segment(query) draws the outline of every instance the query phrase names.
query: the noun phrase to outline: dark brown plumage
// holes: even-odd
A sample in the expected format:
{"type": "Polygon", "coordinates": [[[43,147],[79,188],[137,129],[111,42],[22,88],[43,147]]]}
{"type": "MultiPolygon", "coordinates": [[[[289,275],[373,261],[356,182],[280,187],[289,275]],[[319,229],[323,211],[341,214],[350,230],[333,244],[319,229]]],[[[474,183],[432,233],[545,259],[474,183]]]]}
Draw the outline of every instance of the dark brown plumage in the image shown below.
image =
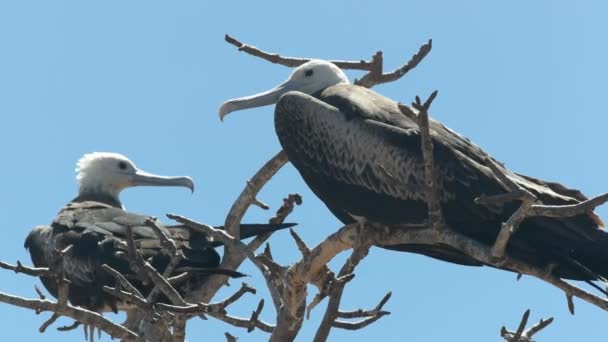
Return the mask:
{"type": "MultiPolygon", "coordinates": [[[[400,113],[397,103],[366,88],[347,84],[340,84],[328,87],[312,96],[293,91],[282,96],[275,109],[275,126],[278,137],[290,160],[312,190],[343,223],[351,223],[359,216],[375,222],[387,224],[424,222],[428,214],[424,196],[424,178],[419,131],[416,124],[400,113]],[[398,187],[389,178],[397,179],[400,183],[398,187]]],[[[500,210],[492,210],[473,201],[481,195],[494,195],[507,192],[485,163],[486,155],[481,149],[459,134],[431,119],[430,127],[434,148],[434,156],[443,212],[447,223],[455,230],[488,245],[493,245],[501,225],[518,207],[520,203],[510,203],[500,210]]],[[[512,256],[541,267],[556,263],[555,274],[561,277],[584,280],[608,277],[608,234],[600,230],[601,220],[593,213],[562,219],[539,217],[526,219],[509,243],[508,253],[512,256]]],[[[566,188],[560,185],[517,174],[503,168],[504,172],[515,182],[533,193],[546,204],[556,205],[577,203],[586,199],[579,191],[566,188]]],[[[389,249],[419,253],[443,260],[466,265],[481,265],[479,262],[451,248],[443,246],[401,245],[384,247],[389,249]]]]}

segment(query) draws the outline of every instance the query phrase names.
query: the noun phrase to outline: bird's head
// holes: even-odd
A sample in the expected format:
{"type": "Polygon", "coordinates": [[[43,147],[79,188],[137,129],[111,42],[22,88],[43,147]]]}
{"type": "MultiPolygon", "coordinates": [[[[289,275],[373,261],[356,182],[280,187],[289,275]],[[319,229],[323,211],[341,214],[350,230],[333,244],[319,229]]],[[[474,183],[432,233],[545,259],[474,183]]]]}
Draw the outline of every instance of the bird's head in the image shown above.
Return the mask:
{"type": "Polygon", "coordinates": [[[79,188],[79,194],[89,193],[105,195],[117,199],[121,191],[128,187],[141,186],[172,186],[185,187],[194,192],[194,183],[190,177],[169,177],[156,175],[145,172],[137,168],[133,162],[123,155],[117,153],[101,152],[85,154],[77,163],[76,169],[79,188]]]}
{"type": "Polygon", "coordinates": [[[245,109],[268,105],[276,103],[282,95],[290,91],[299,91],[310,95],[331,86],[342,83],[349,83],[348,78],[344,72],[334,64],[323,60],[311,60],[296,68],[285,82],[267,91],[253,95],[229,100],[223,103],[220,109],[219,114],[221,121],[227,115],[232,112],[245,109]]]}

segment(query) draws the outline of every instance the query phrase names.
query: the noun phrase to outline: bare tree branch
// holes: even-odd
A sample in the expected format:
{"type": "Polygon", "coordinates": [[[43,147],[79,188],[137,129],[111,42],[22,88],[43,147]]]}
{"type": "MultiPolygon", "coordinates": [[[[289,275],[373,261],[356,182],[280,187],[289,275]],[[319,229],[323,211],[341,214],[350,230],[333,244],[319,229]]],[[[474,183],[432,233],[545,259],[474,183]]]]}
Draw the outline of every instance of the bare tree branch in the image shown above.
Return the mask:
{"type": "MultiPolygon", "coordinates": [[[[355,61],[331,60],[329,61],[343,69],[351,69],[368,71],[361,79],[355,80],[354,84],[369,88],[379,84],[387,83],[395,81],[401,78],[408,72],[416,67],[426,56],[432,50],[432,39],[422,45],[417,53],[413,55],[411,59],[400,67],[388,73],[383,73],[383,55],[381,50],[375,53],[370,61],[355,61]]],[[[311,60],[311,58],[284,57],[278,54],[274,53],[265,52],[254,46],[245,44],[231,36],[225,34],[225,41],[232,45],[236,46],[238,50],[273,63],[283,65],[289,67],[297,67],[311,60]]]]}
{"type": "Polygon", "coordinates": [[[132,227],[127,226],[126,232],[127,242],[130,258],[130,265],[133,271],[138,272],[143,279],[147,279],[154,284],[154,287],[157,288],[175,304],[182,305],[186,305],[187,303],[173,286],[168,282],[166,278],[157,271],[148,262],[144,260],[140,252],[136,249],[133,237],[132,227]]]}
{"type": "Polygon", "coordinates": [[[504,325],[501,329],[501,335],[506,341],[511,342],[533,342],[532,336],[541,330],[545,328],[553,322],[553,318],[552,317],[546,320],[541,319],[537,324],[526,330],[525,330],[530,314],[529,308],[524,314],[518,328],[516,332],[509,331],[504,325]]]}
{"type": "MultiPolygon", "coordinates": [[[[339,316],[339,309],[344,289],[346,285],[354,276],[354,269],[358,264],[368,253],[371,246],[368,242],[355,246],[351,255],[347,260],[340,271],[333,287],[329,294],[330,298],[325,314],[315,336],[314,341],[317,342],[326,341],[329,335],[331,327],[342,326],[341,322],[337,322],[336,320],[339,316]]],[[[381,315],[374,315],[378,316],[376,319],[381,317],[381,315]]],[[[364,238],[364,233],[360,235],[364,238]]]]}
{"type": "Polygon", "coordinates": [[[433,145],[430,133],[428,111],[438,92],[435,90],[423,104],[418,96],[416,96],[416,101],[411,104],[419,112],[416,114],[408,107],[399,103],[399,108],[402,113],[417,123],[419,127],[424,168],[424,172],[426,184],[426,200],[428,208],[428,216],[429,224],[435,229],[439,228],[444,226],[443,214],[441,209],[439,189],[438,188],[438,181],[435,170],[433,152],[433,145]]]}
{"type": "Polygon", "coordinates": [[[14,271],[16,273],[21,273],[36,277],[50,277],[54,276],[49,270],[48,268],[36,268],[26,267],[22,265],[18,260],[16,265],[11,265],[7,263],[0,261],[0,268],[14,271]]]}
{"type": "MultiPolygon", "coordinates": [[[[238,226],[241,220],[252,201],[260,190],[276,173],[279,169],[287,163],[288,159],[285,151],[281,151],[267,162],[250,180],[245,188],[234,203],[226,219],[226,231],[232,236],[239,238],[234,233],[238,234],[238,226]]],[[[214,275],[206,282],[205,286],[188,295],[192,301],[203,302],[208,302],[223,285],[227,283],[227,277],[223,275],[214,275]]],[[[232,250],[234,248],[226,248],[220,267],[227,269],[237,269],[248,256],[241,252],[232,250]]],[[[263,234],[252,240],[248,245],[248,249],[253,251],[260,247],[270,236],[270,234],[263,234]]]]}
{"type": "Polygon", "coordinates": [[[68,304],[63,306],[48,300],[32,299],[27,299],[10,295],[0,292],[0,301],[12,305],[30,309],[39,312],[49,311],[59,315],[68,317],[88,325],[98,327],[114,338],[129,341],[135,341],[138,336],[133,332],[119,325],[114,323],[97,313],[78,307],[74,307],[68,304]]]}
{"type": "MultiPolygon", "coordinates": [[[[340,318],[345,318],[349,319],[374,316],[381,312],[383,307],[388,301],[392,297],[392,292],[388,292],[382,299],[374,309],[370,310],[361,310],[361,309],[354,311],[339,311],[337,317],[340,318]]],[[[389,312],[385,312],[385,314],[390,314],[389,312]]]]}
{"type": "Polygon", "coordinates": [[[400,67],[389,73],[383,73],[383,59],[381,50],[372,57],[372,62],[373,66],[371,67],[369,72],[360,79],[355,81],[355,84],[369,88],[379,84],[387,83],[395,81],[401,78],[408,72],[416,67],[426,56],[432,50],[432,40],[429,39],[426,43],[422,45],[417,53],[413,55],[409,61],[400,67]]]}
{"type": "MultiPolygon", "coordinates": [[[[225,41],[232,45],[236,46],[238,50],[263,59],[274,64],[278,64],[289,67],[297,67],[313,59],[311,58],[284,57],[275,53],[269,53],[261,50],[254,46],[243,43],[229,35],[225,35],[225,41]]],[[[332,60],[331,62],[337,65],[338,67],[346,69],[371,70],[372,66],[372,62],[362,61],[344,61],[332,60]]]]}

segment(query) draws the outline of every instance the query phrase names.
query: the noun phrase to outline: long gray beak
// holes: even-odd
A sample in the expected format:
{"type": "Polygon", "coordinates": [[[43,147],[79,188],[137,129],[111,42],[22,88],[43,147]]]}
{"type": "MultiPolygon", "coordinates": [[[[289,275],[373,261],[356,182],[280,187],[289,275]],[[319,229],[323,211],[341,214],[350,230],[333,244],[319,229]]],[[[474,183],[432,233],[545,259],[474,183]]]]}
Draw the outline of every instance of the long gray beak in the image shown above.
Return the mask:
{"type": "Polygon", "coordinates": [[[235,111],[258,107],[273,104],[277,102],[281,96],[291,90],[295,90],[291,83],[288,81],[274,88],[264,92],[249,96],[229,100],[223,103],[220,108],[219,115],[221,121],[223,121],[224,117],[230,113],[235,111]]]}
{"type": "Polygon", "coordinates": [[[149,173],[140,170],[136,170],[136,172],[131,175],[129,180],[131,186],[164,186],[185,187],[191,190],[191,192],[194,192],[194,185],[193,180],[189,177],[184,176],[172,177],[162,176],[149,173]]]}

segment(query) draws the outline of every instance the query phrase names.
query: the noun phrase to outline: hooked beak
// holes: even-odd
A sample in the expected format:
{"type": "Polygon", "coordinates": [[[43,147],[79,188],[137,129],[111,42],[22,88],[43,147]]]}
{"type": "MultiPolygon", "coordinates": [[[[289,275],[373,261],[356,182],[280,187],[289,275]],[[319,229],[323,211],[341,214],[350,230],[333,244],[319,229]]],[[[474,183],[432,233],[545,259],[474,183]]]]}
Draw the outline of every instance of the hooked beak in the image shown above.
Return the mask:
{"type": "Polygon", "coordinates": [[[184,176],[172,177],[162,176],[149,173],[145,172],[141,170],[136,170],[130,177],[129,181],[131,186],[164,186],[185,187],[191,190],[192,194],[194,191],[194,185],[193,180],[189,177],[184,176]]]}
{"type": "Polygon", "coordinates": [[[229,100],[223,103],[220,108],[219,115],[221,121],[223,121],[224,117],[230,113],[235,111],[253,108],[277,103],[280,97],[284,94],[292,90],[297,90],[291,82],[287,81],[274,88],[264,92],[249,96],[229,100]]]}

